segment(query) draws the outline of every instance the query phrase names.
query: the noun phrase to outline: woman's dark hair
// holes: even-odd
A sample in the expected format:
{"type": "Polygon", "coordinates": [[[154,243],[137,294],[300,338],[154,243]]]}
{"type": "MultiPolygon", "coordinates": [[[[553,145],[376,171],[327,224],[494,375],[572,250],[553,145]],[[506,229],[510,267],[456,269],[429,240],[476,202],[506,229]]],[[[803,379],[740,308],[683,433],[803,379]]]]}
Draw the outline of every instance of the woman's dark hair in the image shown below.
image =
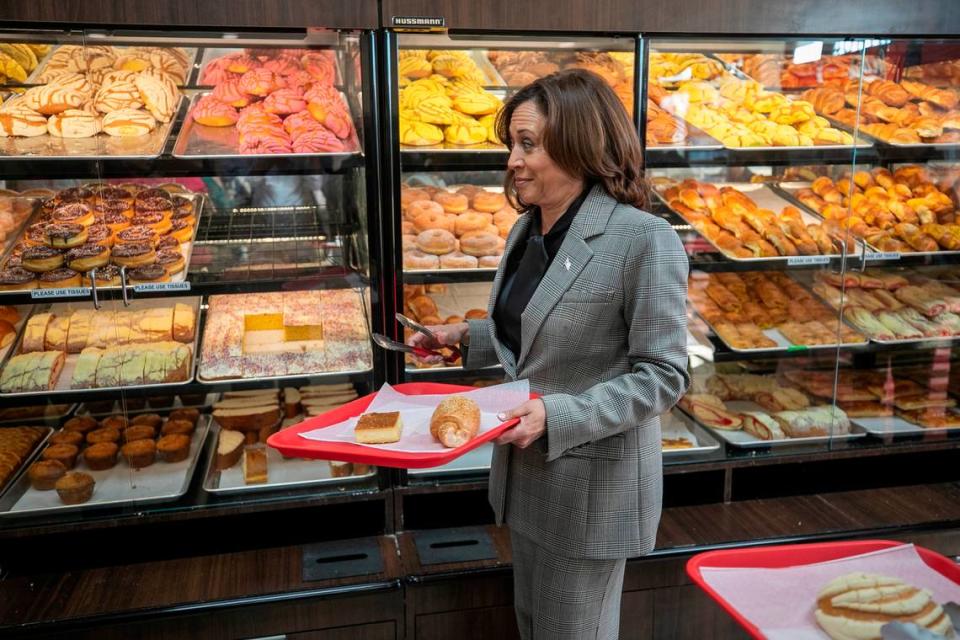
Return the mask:
{"type": "MultiPolygon", "coordinates": [[[[585,180],[600,183],[609,195],[619,202],[642,208],[648,203],[646,186],[643,175],[643,154],[636,129],[615,92],[600,76],[582,69],[570,69],[543,77],[522,88],[507,101],[496,118],[496,134],[512,149],[509,127],[513,113],[522,103],[533,102],[546,119],[542,140],[544,149],[558,166],[569,174],[585,180]]],[[[504,182],[505,195],[516,208],[526,211],[532,207],[518,199],[514,182],[514,172],[508,168],[504,182]]]]}

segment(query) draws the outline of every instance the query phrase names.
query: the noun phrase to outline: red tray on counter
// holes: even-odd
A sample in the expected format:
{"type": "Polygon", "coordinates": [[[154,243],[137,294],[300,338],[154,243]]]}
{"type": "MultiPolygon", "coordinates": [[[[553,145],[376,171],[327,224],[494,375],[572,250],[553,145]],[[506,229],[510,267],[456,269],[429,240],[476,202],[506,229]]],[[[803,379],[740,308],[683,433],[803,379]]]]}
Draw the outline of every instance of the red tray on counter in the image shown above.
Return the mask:
{"type": "MultiPolygon", "coordinates": [[[[719,593],[706,583],[700,570],[704,568],[779,568],[817,563],[869,553],[903,545],[905,543],[886,540],[857,540],[849,541],[788,545],[778,545],[711,551],[695,555],[686,563],[686,570],[689,577],[730,615],[754,638],[763,640],[766,636],[719,593]]],[[[913,545],[921,558],[929,567],[956,583],[960,584],[960,567],[948,558],[928,549],[913,545]]]]}
{"type": "MultiPolygon", "coordinates": [[[[300,433],[333,425],[352,417],[360,416],[378,394],[373,393],[352,401],[334,410],[309,419],[271,435],[266,443],[289,457],[335,460],[398,468],[428,468],[446,464],[498,436],[504,431],[520,423],[518,418],[512,419],[478,436],[460,447],[433,453],[410,453],[379,449],[374,447],[342,442],[320,442],[300,437],[300,433]]],[[[404,383],[393,385],[393,389],[405,395],[423,395],[450,394],[473,391],[476,387],[425,382],[421,383],[404,383]]]]}

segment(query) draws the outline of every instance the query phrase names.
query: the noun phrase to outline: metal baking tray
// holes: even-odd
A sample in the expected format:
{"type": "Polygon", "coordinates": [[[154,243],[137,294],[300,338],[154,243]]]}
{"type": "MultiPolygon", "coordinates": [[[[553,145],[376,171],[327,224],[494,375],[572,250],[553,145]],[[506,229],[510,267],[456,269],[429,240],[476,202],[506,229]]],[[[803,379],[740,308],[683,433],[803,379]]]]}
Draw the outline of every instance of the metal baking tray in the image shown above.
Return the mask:
{"type": "MultiPolygon", "coordinates": [[[[38,65],[28,78],[28,83],[37,84],[35,78],[42,74],[50,58],[63,44],[52,45],[51,50],[40,60],[38,65]]],[[[185,51],[188,58],[185,70],[185,83],[189,78],[196,61],[199,49],[195,47],[178,47],[185,51]]],[[[124,55],[127,50],[135,47],[119,46],[114,45],[113,49],[117,49],[120,55],[124,55]]],[[[171,47],[160,47],[163,48],[173,48],[171,47]]]]}
{"type": "Polygon", "coordinates": [[[53,408],[62,407],[62,411],[55,411],[49,414],[46,413],[32,417],[9,419],[4,419],[0,418],[0,425],[26,425],[39,426],[42,424],[59,425],[63,419],[72,414],[78,405],[75,403],[64,403],[60,404],[54,404],[40,405],[45,411],[53,408]]]}
{"type": "MultiPolygon", "coordinates": [[[[818,444],[859,439],[867,435],[864,429],[851,420],[851,433],[830,436],[820,436],[797,438],[789,438],[770,440],[761,440],[741,429],[736,431],[711,428],[698,422],[702,426],[708,429],[715,435],[731,446],[739,448],[754,448],[763,447],[780,448],[801,445],[818,444]]],[[[755,411],[771,413],[752,401],[728,401],[724,403],[730,412],[736,413],[742,411],[755,411]]],[[[696,422],[694,415],[689,417],[696,422]]]]}
{"type": "Polygon", "coordinates": [[[403,273],[415,274],[420,275],[425,274],[429,274],[441,276],[445,274],[481,273],[495,274],[498,268],[479,267],[477,268],[440,269],[421,269],[403,268],[403,273]]]}
{"type": "MultiPolygon", "coordinates": [[[[51,45],[51,47],[46,54],[38,58],[38,65],[28,74],[25,85],[33,85],[38,84],[36,79],[45,68],[50,58],[54,52],[60,45],[51,45]]],[[[23,44],[27,44],[26,42],[22,42],[23,44]]]]}
{"type": "Polygon", "coordinates": [[[150,159],[158,157],[162,154],[169,136],[185,102],[182,95],[173,116],[168,123],[161,123],[148,135],[133,137],[117,137],[102,133],[88,138],[61,138],[47,134],[33,137],[7,137],[0,139],[0,160],[20,160],[26,158],[33,160],[60,160],[64,159],[79,160],[128,159],[150,159]]]}
{"type": "MultiPolygon", "coordinates": [[[[192,200],[194,204],[194,223],[190,241],[179,244],[184,258],[184,267],[180,272],[173,275],[165,282],[160,284],[184,282],[187,277],[195,239],[199,227],[200,219],[205,202],[204,194],[184,191],[176,194],[192,200]]],[[[21,239],[23,231],[35,222],[41,215],[38,208],[29,218],[14,238],[16,241],[21,239]]],[[[11,289],[0,291],[0,300],[5,295],[19,295],[28,289],[11,289]]],[[[98,291],[105,290],[120,290],[122,285],[97,285],[98,291]]],[[[1,262],[6,260],[16,243],[12,242],[3,254],[1,262]]],[[[136,285],[127,285],[131,288],[136,285]]],[[[90,285],[82,285],[87,288],[90,285]]]]}
{"type": "MultiPolygon", "coordinates": [[[[801,190],[810,188],[811,183],[803,182],[778,182],[773,185],[790,203],[804,211],[810,212],[816,214],[819,219],[823,219],[804,204],[796,197],[796,193],[801,190]]],[[[915,251],[903,252],[903,255],[910,256],[949,256],[960,255],[960,250],[939,250],[934,252],[921,252],[915,251]]],[[[858,244],[864,245],[868,250],[879,253],[879,249],[871,245],[864,240],[859,238],[855,238],[858,244]]]]}
{"type": "MultiPolygon", "coordinates": [[[[805,224],[818,224],[824,222],[823,218],[810,212],[805,206],[797,207],[795,200],[785,198],[772,189],[768,184],[760,183],[711,183],[718,188],[727,187],[732,187],[748,196],[761,208],[772,210],[778,214],[787,206],[793,206],[799,210],[805,224]]],[[[708,238],[700,234],[709,244],[728,259],[735,262],[765,264],[781,263],[786,264],[791,260],[790,256],[739,258],[724,251],[718,247],[708,238]]],[[[680,217],[688,224],[691,224],[683,215],[672,208],[658,189],[653,189],[655,195],[669,210],[680,217]]],[[[824,255],[812,256],[798,256],[792,257],[799,260],[811,258],[843,258],[843,253],[833,253],[824,255]]],[[[862,250],[863,242],[856,240],[862,250]]]]}
{"type": "Polygon", "coordinates": [[[662,449],[662,457],[669,461],[699,457],[713,453],[721,448],[719,442],[705,429],[681,411],[673,410],[660,416],[662,437],[676,438],[683,437],[692,442],[695,446],[685,449],[662,449]]]}
{"type": "Polygon", "coordinates": [[[90,412],[85,404],[81,404],[77,407],[75,415],[80,416],[88,415],[96,418],[119,414],[124,415],[134,415],[148,413],[152,413],[165,414],[177,409],[189,408],[202,409],[211,407],[218,397],[216,393],[207,393],[202,404],[184,404],[179,394],[174,398],[174,402],[168,406],[152,406],[148,399],[143,409],[135,409],[123,408],[120,400],[115,400],[112,411],[102,412],[90,412]]]}
{"type": "Polygon", "coordinates": [[[681,122],[686,129],[687,134],[683,142],[675,144],[655,144],[646,146],[647,151],[697,151],[720,150],[725,147],[719,141],[697,127],[674,114],[670,113],[671,117],[681,122]]]}
{"type": "MultiPolygon", "coordinates": [[[[195,159],[242,158],[317,157],[346,159],[360,155],[360,147],[355,128],[349,142],[353,145],[354,151],[338,152],[257,154],[245,154],[238,152],[239,134],[235,126],[214,127],[197,124],[189,115],[188,111],[174,145],[172,156],[178,158],[195,159]]],[[[192,110],[197,101],[211,92],[195,93],[190,101],[189,109],[192,110]]],[[[356,120],[351,112],[344,96],[344,102],[355,126],[356,120]]]]}
{"type": "Polygon", "coordinates": [[[25,458],[24,461],[10,479],[4,486],[0,486],[0,504],[2,504],[3,499],[12,488],[17,485],[20,479],[35,460],[43,449],[46,442],[55,430],[51,427],[43,427],[44,432],[40,439],[39,439],[25,458]]]}
{"type": "MultiPolygon", "coordinates": [[[[857,418],[851,419],[851,423],[855,423],[871,435],[882,438],[902,436],[911,436],[931,434],[943,434],[960,430],[960,426],[941,428],[927,428],[910,422],[898,416],[892,416],[857,418]]],[[[948,409],[954,415],[958,414],[957,409],[948,409]]]]}
{"type": "MultiPolygon", "coordinates": [[[[0,397],[16,398],[25,397],[55,397],[61,394],[74,393],[78,391],[122,391],[132,389],[165,389],[191,383],[195,377],[198,358],[197,352],[200,334],[200,308],[201,296],[176,298],[176,302],[192,305],[195,315],[195,328],[192,349],[193,357],[189,367],[187,379],[181,381],[143,385],[85,388],[75,389],[71,387],[73,370],[80,354],[67,354],[66,359],[55,388],[45,391],[10,393],[0,393],[0,397]]],[[[70,303],[55,303],[48,306],[38,305],[34,306],[34,313],[45,312],[62,313],[75,311],[74,305],[70,303]]],[[[130,305],[122,310],[133,311],[161,306],[164,301],[142,299],[131,301],[130,305]]],[[[20,352],[22,335],[18,335],[16,342],[16,349],[9,352],[2,362],[1,371],[6,367],[13,354],[20,352]]]]}
{"type": "Polygon", "coordinates": [[[82,511],[104,507],[119,507],[160,503],[176,500],[187,492],[202,449],[205,442],[210,422],[209,416],[201,416],[191,440],[189,456],[184,460],[174,463],[158,462],[139,470],[132,470],[120,456],[115,467],[102,471],[91,471],[86,468],[80,455],[75,469],[90,474],[96,481],[93,495],[88,502],[75,505],[66,505],[61,502],[56,491],[37,491],[32,488],[26,475],[21,475],[15,484],[0,501],[0,518],[82,511]]]}
{"type": "Polygon", "coordinates": [[[442,155],[446,154],[467,152],[485,154],[493,154],[506,153],[507,149],[504,145],[500,145],[488,142],[483,142],[472,145],[463,145],[444,142],[439,144],[423,146],[401,144],[400,147],[401,154],[406,153],[436,153],[442,155]]]}
{"type": "Polygon", "coordinates": [[[486,443],[474,449],[444,465],[430,468],[416,469],[408,469],[409,478],[431,478],[485,472],[489,472],[494,448],[493,443],[486,443]]]}
{"type": "Polygon", "coordinates": [[[377,467],[370,467],[366,474],[341,477],[332,477],[328,462],[323,460],[285,458],[274,448],[266,447],[268,466],[268,483],[246,485],[244,482],[241,461],[229,468],[219,472],[215,467],[217,445],[220,429],[218,425],[212,425],[209,436],[210,442],[206,458],[203,485],[204,491],[216,495],[231,495],[308,487],[327,486],[337,487],[363,482],[377,475],[377,467]]]}
{"type": "MultiPolygon", "coordinates": [[[[201,87],[211,87],[216,85],[202,84],[201,80],[208,64],[212,62],[216,59],[230,54],[242,52],[246,47],[207,47],[204,48],[198,64],[198,72],[196,76],[196,81],[194,86],[201,87]]],[[[339,55],[334,56],[336,73],[335,84],[340,85],[343,83],[343,73],[341,67],[339,55]]],[[[302,48],[304,54],[319,51],[325,48],[302,48]]],[[[250,48],[254,50],[257,48],[250,48]]],[[[334,50],[335,54],[338,52],[334,50]]]]}

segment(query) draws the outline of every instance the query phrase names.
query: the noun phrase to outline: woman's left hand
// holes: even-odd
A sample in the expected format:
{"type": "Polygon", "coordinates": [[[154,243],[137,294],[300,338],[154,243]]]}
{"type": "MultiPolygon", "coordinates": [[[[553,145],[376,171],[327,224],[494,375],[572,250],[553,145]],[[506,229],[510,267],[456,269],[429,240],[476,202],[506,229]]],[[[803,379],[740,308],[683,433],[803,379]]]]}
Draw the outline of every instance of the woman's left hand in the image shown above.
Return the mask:
{"type": "Polygon", "coordinates": [[[530,400],[511,410],[498,414],[498,418],[504,421],[519,417],[521,421],[517,425],[507,430],[494,441],[499,445],[512,444],[522,449],[528,446],[543,435],[546,429],[545,421],[546,417],[544,404],[540,398],[530,400]]]}

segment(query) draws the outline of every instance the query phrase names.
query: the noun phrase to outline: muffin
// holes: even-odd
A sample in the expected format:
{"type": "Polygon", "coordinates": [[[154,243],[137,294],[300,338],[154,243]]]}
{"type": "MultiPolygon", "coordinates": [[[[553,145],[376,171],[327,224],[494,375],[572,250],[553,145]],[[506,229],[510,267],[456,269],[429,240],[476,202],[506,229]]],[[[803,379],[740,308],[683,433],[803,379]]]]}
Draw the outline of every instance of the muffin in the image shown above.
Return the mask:
{"type": "Polygon", "coordinates": [[[105,470],[111,468],[116,464],[119,448],[116,443],[104,441],[91,445],[84,450],[83,457],[87,467],[91,470],[96,471],[105,470]]]}
{"type": "Polygon", "coordinates": [[[121,451],[129,466],[135,469],[143,468],[151,465],[155,461],[156,451],[156,443],[151,439],[146,439],[129,442],[122,447],[121,451]]]}
{"type": "Polygon", "coordinates": [[[170,419],[165,423],[161,429],[161,434],[165,436],[172,434],[181,434],[189,436],[193,433],[196,425],[188,420],[180,419],[170,419]]]}
{"type": "Polygon", "coordinates": [[[80,447],[83,443],[85,439],[83,433],[79,431],[70,431],[62,430],[51,435],[47,442],[50,444],[66,444],[80,447]]]}
{"type": "Polygon", "coordinates": [[[32,464],[28,471],[28,477],[32,487],[36,490],[41,491],[47,491],[52,490],[59,479],[64,476],[67,471],[66,467],[58,460],[42,460],[32,464]]]}
{"type": "Polygon", "coordinates": [[[199,419],[200,413],[198,409],[192,408],[178,408],[180,409],[175,409],[169,413],[168,418],[170,420],[186,420],[195,425],[199,419]]]}
{"type": "Polygon", "coordinates": [[[190,447],[190,436],[182,434],[169,434],[160,438],[156,445],[157,453],[160,458],[166,462],[171,463],[178,462],[186,459],[189,453],[190,447]]]}
{"type": "Polygon", "coordinates": [[[95,482],[94,478],[88,474],[80,472],[69,472],[55,482],[55,487],[60,498],[63,503],[68,505],[79,504],[86,502],[91,498],[93,493],[95,482]]]}
{"type": "Polygon", "coordinates": [[[156,435],[156,431],[154,427],[143,424],[138,425],[132,425],[123,432],[124,442],[129,443],[137,440],[154,439],[156,435]]]}
{"type": "Polygon", "coordinates": [[[76,431],[85,434],[98,428],[98,424],[96,420],[89,416],[76,416],[66,421],[62,428],[66,431],[76,431]]]}
{"type": "Polygon", "coordinates": [[[133,418],[131,422],[131,426],[136,425],[149,425],[155,429],[159,429],[163,421],[162,417],[160,415],[153,413],[148,413],[139,415],[133,418]]]}
{"type": "Polygon", "coordinates": [[[86,442],[91,445],[103,442],[108,442],[117,443],[120,439],[120,431],[113,428],[100,428],[86,434],[86,442]]]}
{"type": "Polygon", "coordinates": [[[55,460],[61,463],[67,469],[72,469],[75,465],[79,450],[78,446],[66,444],[56,444],[48,446],[42,453],[41,456],[43,460],[55,460]]]}
{"type": "Polygon", "coordinates": [[[112,428],[121,431],[125,430],[129,425],[129,421],[125,416],[117,415],[112,415],[103,419],[101,423],[103,428],[112,428]]]}

